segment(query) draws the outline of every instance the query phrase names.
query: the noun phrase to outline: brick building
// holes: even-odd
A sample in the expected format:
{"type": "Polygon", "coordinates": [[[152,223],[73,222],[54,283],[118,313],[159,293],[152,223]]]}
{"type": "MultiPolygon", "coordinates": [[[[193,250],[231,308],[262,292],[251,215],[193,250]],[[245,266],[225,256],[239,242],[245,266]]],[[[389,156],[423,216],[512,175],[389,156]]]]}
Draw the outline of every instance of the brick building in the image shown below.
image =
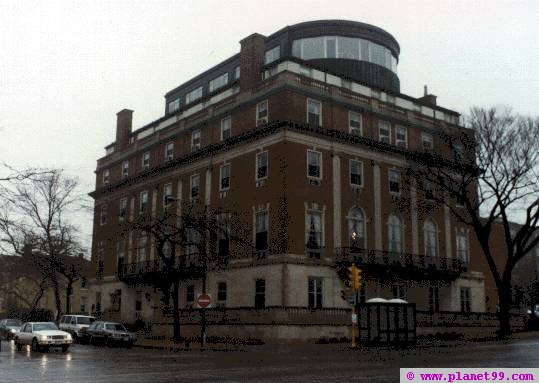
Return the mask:
{"type": "MultiPolygon", "coordinates": [[[[165,115],[133,132],[131,110],[124,109],[117,114],[116,141],[106,147],[106,155],[97,161],[95,203],[92,261],[95,273],[91,288],[94,311],[114,310],[127,323],[139,318],[151,321],[161,308],[160,292],[144,281],[144,270],[136,266],[156,259],[151,240],[141,234],[122,232],[120,223],[129,216],[162,214],[168,195],[175,199],[241,213],[254,250],[249,253],[236,252],[233,243],[229,246],[230,260],[226,269],[208,273],[207,286],[217,305],[228,307],[295,307],[318,310],[350,307],[339,297],[343,286],[334,266],[338,260],[356,261],[362,267],[364,280],[360,298],[402,298],[416,303],[419,310],[485,311],[483,272],[468,269],[469,259],[478,253],[470,231],[453,218],[448,209],[429,202],[430,185],[404,181],[415,152],[432,151],[451,157],[453,150],[437,134],[442,130],[456,135],[470,133],[459,125],[459,114],[437,105],[433,94],[415,98],[401,93],[397,70],[400,48],[393,36],[379,28],[358,22],[329,20],[303,23],[284,28],[267,37],[256,33],[242,40],[240,52],[165,94],[165,115]]],[[[201,280],[181,281],[180,305],[187,308],[201,290],[201,280]]],[[[463,161],[470,160],[468,153],[460,153],[463,161]]]]}

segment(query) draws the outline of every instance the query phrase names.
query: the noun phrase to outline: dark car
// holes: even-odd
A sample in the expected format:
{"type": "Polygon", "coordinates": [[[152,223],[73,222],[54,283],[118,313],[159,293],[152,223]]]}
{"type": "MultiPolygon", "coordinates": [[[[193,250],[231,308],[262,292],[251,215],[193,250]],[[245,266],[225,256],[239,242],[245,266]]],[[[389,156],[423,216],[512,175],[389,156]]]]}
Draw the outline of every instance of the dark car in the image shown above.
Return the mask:
{"type": "Polygon", "coordinates": [[[119,345],[123,345],[129,348],[132,346],[136,339],[135,334],[128,332],[124,325],[116,322],[94,321],[89,327],[82,330],[80,334],[81,341],[93,344],[105,344],[108,346],[119,345]]]}
{"type": "Polygon", "coordinates": [[[0,337],[4,337],[7,341],[13,339],[15,334],[19,332],[22,325],[21,321],[17,319],[3,319],[1,320],[0,321],[0,337]]]}

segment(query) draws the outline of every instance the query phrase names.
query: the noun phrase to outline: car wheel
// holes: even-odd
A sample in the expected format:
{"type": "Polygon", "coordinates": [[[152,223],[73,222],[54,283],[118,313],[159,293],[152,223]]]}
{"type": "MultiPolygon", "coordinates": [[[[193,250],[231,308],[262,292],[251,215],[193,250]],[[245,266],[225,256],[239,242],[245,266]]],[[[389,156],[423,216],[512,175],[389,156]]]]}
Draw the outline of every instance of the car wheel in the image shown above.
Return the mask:
{"type": "Polygon", "coordinates": [[[69,345],[62,345],[62,352],[67,352],[69,348],[69,345]]]}
{"type": "Polygon", "coordinates": [[[18,339],[15,339],[15,344],[17,351],[21,351],[23,346],[21,343],[19,343],[18,339]]]}
{"type": "Polygon", "coordinates": [[[31,348],[32,346],[32,351],[37,352],[41,351],[40,350],[40,348],[38,342],[36,338],[35,337],[32,341],[32,343],[31,348]]]}
{"type": "Polygon", "coordinates": [[[90,336],[89,340],[89,344],[94,345],[95,345],[95,340],[93,336],[90,336]]]}
{"type": "Polygon", "coordinates": [[[105,342],[107,347],[112,347],[113,345],[113,343],[112,338],[111,340],[108,336],[106,339],[105,337],[105,342]]]}

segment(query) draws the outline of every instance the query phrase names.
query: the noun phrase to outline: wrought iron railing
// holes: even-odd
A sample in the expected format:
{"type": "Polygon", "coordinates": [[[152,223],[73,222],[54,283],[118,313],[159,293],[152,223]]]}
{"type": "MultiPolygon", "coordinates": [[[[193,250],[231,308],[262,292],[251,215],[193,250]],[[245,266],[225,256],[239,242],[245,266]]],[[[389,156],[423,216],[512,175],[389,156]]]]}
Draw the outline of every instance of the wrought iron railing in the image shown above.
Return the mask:
{"type": "Polygon", "coordinates": [[[455,272],[459,273],[467,270],[467,263],[458,259],[434,256],[429,256],[418,254],[404,253],[376,250],[364,249],[358,248],[342,247],[336,249],[336,262],[353,262],[359,266],[366,265],[393,266],[426,270],[431,269],[435,270],[455,272]]]}
{"type": "Polygon", "coordinates": [[[169,263],[160,258],[156,258],[149,260],[122,264],[118,266],[118,275],[119,279],[158,273],[161,274],[169,272],[178,272],[193,273],[193,275],[200,272],[203,266],[202,261],[199,257],[187,256],[178,256],[180,257],[171,258],[169,263]]]}

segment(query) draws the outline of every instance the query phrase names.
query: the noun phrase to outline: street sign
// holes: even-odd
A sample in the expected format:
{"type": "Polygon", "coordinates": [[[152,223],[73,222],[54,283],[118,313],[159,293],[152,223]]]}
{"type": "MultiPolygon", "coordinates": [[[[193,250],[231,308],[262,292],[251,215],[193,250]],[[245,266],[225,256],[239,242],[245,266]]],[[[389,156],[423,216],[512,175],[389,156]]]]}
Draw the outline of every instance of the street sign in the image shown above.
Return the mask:
{"type": "Polygon", "coordinates": [[[199,294],[197,300],[197,304],[199,308],[207,308],[211,303],[211,297],[210,295],[206,293],[201,293],[203,294],[199,294]]]}

